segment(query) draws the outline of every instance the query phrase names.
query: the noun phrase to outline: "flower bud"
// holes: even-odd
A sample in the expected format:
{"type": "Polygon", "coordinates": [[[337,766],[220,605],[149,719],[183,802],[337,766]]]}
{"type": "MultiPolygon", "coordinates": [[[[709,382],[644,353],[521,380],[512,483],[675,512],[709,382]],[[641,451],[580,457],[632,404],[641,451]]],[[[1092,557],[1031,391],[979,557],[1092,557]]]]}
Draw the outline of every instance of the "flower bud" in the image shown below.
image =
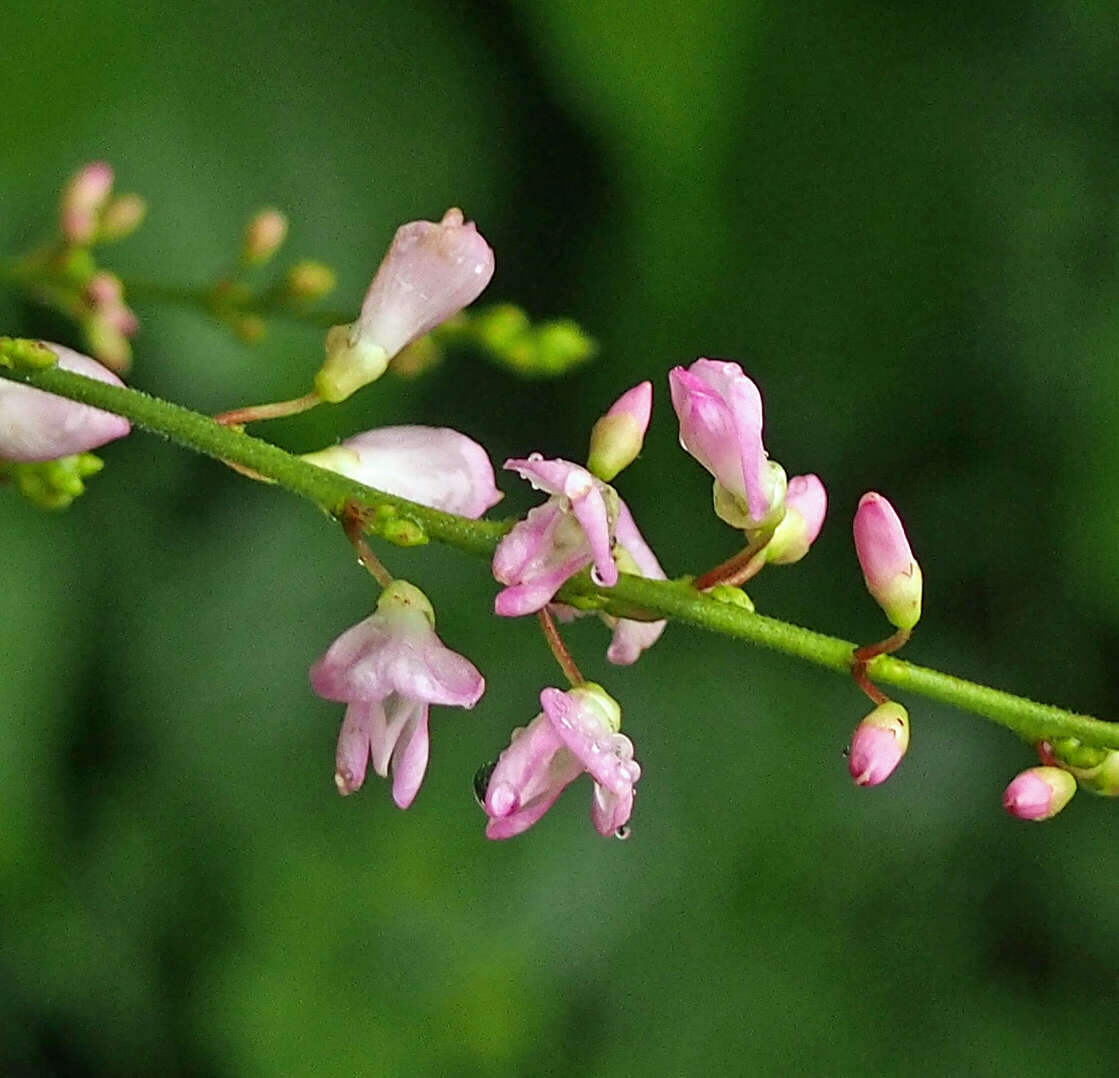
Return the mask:
{"type": "Polygon", "coordinates": [[[587,470],[605,482],[610,482],[620,472],[635,460],[641,450],[651,414],[652,400],[652,382],[646,381],[625,392],[592,428],[587,470]]]}
{"type": "Polygon", "coordinates": [[[1049,819],[1056,815],[1065,807],[1076,791],[1076,779],[1068,772],[1058,767],[1040,766],[1025,770],[1013,779],[1003,794],[1003,806],[1008,813],[1021,819],[1038,821],[1049,819]]]}
{"type": "Polygon", "coordinates": [[[112,168],[106,162],[93,162],[82,167],[70,180],[63,192],[60,209],[60,226],[64,238],[69,244],[82,245],[92,243],[97,232],[99,215],[110,195],[114,177],[112,168]]]}
{"type": "Polygon", "coordinates": [[[880,494],[869,492],[861,497],[854,521],[854,542],[867,589],[896,628],[909,631],[918,623],[921,612],[922,588],[922,572],[913,556],[903,525],[891,504],[880,494]]]}
{"type": "Polygon", "coordinates": [[[250,220],[245,230],[242,247],[242,260],[249,266],[260,265],[270,260],[278,250],[286,238],[288,223],[286,216],[278,210],[269,208],[260,211],[250,220]]]}
{"type": "Polygon", "coordinates": [[[327,336],[325,362],[315,378],[315,391],[327,402],[338,403],[383,374],[389,362],[404,346],[431,330],[474,301],[490,281],[494,268],[493,252],[472,222],[465,222],[461,210],[451,208],[438,224],[425,221],[413,222],[400,227],[364,298],[360,315],[353,324],[334,327],[327,336]]]}
{"type": "Polygon", "coordinates": [[[785,499],[785,514],[765,550],[767,562],[775,564],[793,564],[805,556],[820,532],[827,508],[827,497],[825,488],[817,476],[810,474],[789,479],[785,499]]]}
{"type": "Polygon", "coordinates": [[[909,740],[909,721],[906,709],[895,701],[886,701],[874,709],[857,727],[852,738],[848,758],[849,772],[858,786],[873,786],[881,784],[892,774],[907,751],[909,740]]]}
{"type": "Polygon", "coordinates": [[[304,303],[312,303],[322,298],[334,289],[337,280],[332,269],[323,263],[311,260],[301,260],[290,267],[285,278],[285,285],[288,295],[294,299],[304,303]]]}
{"type": "Polygon", "coordinates": [[[141,196],[134,194],[125,194],[112,199],[102,213],[96,235],[97,243],[109,243],[121,240],[132,234],[142,222],[147,212],[147,203],[141,196]]]}

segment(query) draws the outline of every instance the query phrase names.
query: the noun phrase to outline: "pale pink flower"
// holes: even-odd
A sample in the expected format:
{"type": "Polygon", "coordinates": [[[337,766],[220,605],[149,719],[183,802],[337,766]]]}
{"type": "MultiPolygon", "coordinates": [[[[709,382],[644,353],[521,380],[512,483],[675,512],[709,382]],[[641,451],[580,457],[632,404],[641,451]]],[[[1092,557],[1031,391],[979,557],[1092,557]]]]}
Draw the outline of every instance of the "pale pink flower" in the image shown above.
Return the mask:
{"type": "Polygon", "coordinates": [[[322,398],[331,402],[342,401],[358,389],[381,376],[391,359],[413,340],[424,335],[474,301],[489,283],[494,271],[494,253],[471,221],[465,222],[461,209],[450,208],[439,223],[419,221],[400,226],[365,296],[358,319],[350,325],[334,327],[327,338],[325,363],[315,379],[315,388],[322,398]]]}
{"type": "MultiPolygon", "coordinates": [[[[0,458],[16,461],[46,461],[85,452],[128,434],[131,428],[127,419],[35,388],[0,379],[0,458]]],[[[43,342],[57,357],[60,368],[118,387],[123,384],[113,373],[89,357],[59,344],[43,342]]]]}
{"type": "Polygon", "coordinates": [[[858,786],[876,786],[887,780],[895,770],[908,748],[910,734],[908,714],[903,706],[893,701],[886,701],[874,709],[857,727],[852,738],[848,756],[849,773],[858,786]]]}
{"type": "Polygon", "coordinates": [[[625,392],[592,427],[587,469],[602,481],[610,482],[640,454],[651,415],[652,401],[652,384],[646,381],[625,392]]]}
{"type": "Polygon", "coordinates": [[[618,571],[612,554],[619,506],[616,492],[580,466],[561,459],[547,460],[534,453],[527,459],[508,459],[503,467],[517,472],[535,487],[552,495],[547,502],[533,509],[502,538],[495,551],[492,568],[495,579],[507,586],[495,598],[495,612],[503,616],[520,616],[541,610],[568,579],[589,565],[596,584],[610,587],[617,583],[618,571]]]}
{"type": "Polygon", "coordinates": [[[715,509],[720,518],[735,527],[752,530],[766,526],[781,508],[786,480],[781,466],[768,460],[762,440],[763,418],[760,392],[737,363],[700,358],[688,368],[676,367],[669,374],[672,402],[679,418],[681,446],[705,467],[715,480],[715,509]]]}
{"type": "Polygon", "coordinates": [[[432,606],[420,590],[399,579],[384,589],[373,615],[343,633],[311,669],[310,681],[318,696],[348,703],[337,746],[335,782],[340,794],[347,795],[362,787],[370,758],[376,773],[385,778],[392,771],[394,800],[400,808],[408,808],[418,791],[426,771],[429,749],[428,714],[431,703],[472,709],[485,690],[484,678],[468,660],[447,648],[435,633],[432,606]]]}
{"type": "Polygon", "coordinates": [[[785,500],[785,514],[765,550],[767,561],[774,564],[793,564],[805,556],[821,530],[827,508],[827,496],[825,488],[817,475],[795,476],[789,480],[785,500]]]}
{"type": "Polygon", "coordinates": [[[452,429],[406,425],[381,428],[358,434],[324,450],[303,455],[304,459],[371,487],[442,511],[477,519],[504,496],[495,486],[493,469],[485,450],[470,438],[452,429]]]}
{"type": "Polygon", "coordinates": [[[492,839],[505,839],[521,833],[537,822],[568,785],[586,771],[594,782],[591,816],[595,827],[602,836],[622,836],[633,807],[634,787],[641,774],[630,740],[618,732],[621,716],[617,703],[600,686],[586,682],[566,692],[553,688],[543,689],[540,699],[543,710],[526,728],[515,731],[511,741],[494,766],[481,799],[489,820],[485,834],[492,839]]]}
{"type": "Polygon", "coordinates": [[[1058,814],[1067,804],[1077,789],[1075,776],[1060,768],[1051,766],[1041,766],[1025,770],[1013,779],[1003,794],[1003,807],[1009,813],[1021,819],[1034,821],[1047,820],[1058,814]]]}
{"type": "Polygon", "coordinates": [[[923,581],[921,570],[913,555],[902,523],[890,502],[877,492],[867,492],[860,500],[854,520],[853,531],[856,551],[867,588],[895,628],[906,630],[912,629],[920,619],[923,581]]]}

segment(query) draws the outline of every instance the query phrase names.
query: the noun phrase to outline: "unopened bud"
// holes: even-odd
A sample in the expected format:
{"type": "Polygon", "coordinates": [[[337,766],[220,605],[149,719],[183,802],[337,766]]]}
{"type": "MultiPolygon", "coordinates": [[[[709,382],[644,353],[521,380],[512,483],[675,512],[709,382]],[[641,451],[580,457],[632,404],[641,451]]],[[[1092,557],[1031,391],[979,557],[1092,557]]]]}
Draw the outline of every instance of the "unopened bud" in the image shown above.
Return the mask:
{"type": "Polygon", "coordinates": [[[913,555],[902,523],[889,501],[876,492],[868,492],[860,500],[853,526],[856,551],[868,591],[883,610],[888,620],[898,629],[911,630],[920,619],[922,596],[922,572],[913,555]]]}
{"type": "Polygon", "coordinates": [[[134,194],[125,194],[112,199],[102,214],[96,236],[96,241],[100,243],[111,243],[125,238],[136,230],[142,222],[147,212],[147,203],[141,196],[134,194]]]}
{"type": "Polygon", "coordinates": [[[785,514],[765,549],[766,561],[775,564],[793,564],[805,556],[820,532],[827,508],[827,496],[825,488],[817,476],[810,474],[789,479],[785,499],[785,514]]]}
{"type": "Polygon", "coordinates": [[[1003,807],[1009,813],[1021,819],[1037,821],[1049,819],[1056,815],[1065,807],[1076,791],[1076,780],[1068,771],[1052,766],[1041,766],[1028,769],[1019,774],[1007,787],[1003,796],[1003,807]]]}
{"type": "Polygon", "coordinates": [[[625,392],[595,424],[591,433],[587,470],[605,482],[609,482],[639,456],[650,418],[652,403],[652,382],[646,381],[625,392]]]}
{"type": "Polygon", "coordinates": [[[250,220],[245,230],[242,248],[242,258],[247,265],[260,265],[271,259],[281,246],[287,234],[288,223],[285,214],[275,209],[265,209],[260,211],[250,220]]]}
{"type": "Polygon", "coordinates": [[[290,297],[304,303],[312,303],[325,296],[335,288],[336,278],[332,269],[323,263],[310,260],[302,260],[291,266],[287,272],[285,279],[285,288],[290,297]]]}
{"type": "Polygon", "coordinates": [[[267,324],[263,318],[254,314],[247,314],[236,317],[232,323],[232,329],[237,338],[247,344],[257,344],[267,336],[267,324]]]}
{"type": "Polygon", "coordinates": [[[876,786],[889,778],[907,751],[910,736],[908,714],[903,706],[893,701],[886,701],[874,709],[856,728],[849,748],[848,765],[851,776],[858,786],[876,786]]]}
{"type": "Polygon", "coordinates": [[[62,194],[60,209],[60,224],[62,233],[67,242],[76,245],[85,245],[93,241],[97,231],[100,213],[110,195],[114,178],[112,169],[106,162],[93,162],[82,167],[70,180],[62,194]]]}

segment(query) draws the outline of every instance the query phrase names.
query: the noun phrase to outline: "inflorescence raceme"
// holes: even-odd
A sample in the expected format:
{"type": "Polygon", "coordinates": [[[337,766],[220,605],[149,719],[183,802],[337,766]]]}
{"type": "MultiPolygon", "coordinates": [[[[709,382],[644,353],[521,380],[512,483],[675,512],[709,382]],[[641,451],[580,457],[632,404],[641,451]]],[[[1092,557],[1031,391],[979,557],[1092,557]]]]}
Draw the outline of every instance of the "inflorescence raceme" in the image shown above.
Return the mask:
{"type": "MultiPolygon", "coordinates": [[[[501,536],[492,553],[496,616],[538,619],[568,687],[541,690],[541,710],[474,779],[489,838],[510,838],[530,828],[580,774],[592,779],[591,821],[601,835],[626,837],[640,771],[631,739],[621,732],[622,709],[604,687],[582,677],[556,623],[596,613],[612,632],[605,658],[629,666],[659,640],[668,621],[655,610],[575,607],[563,588],[588,576],[594,589],[612,589],[622,575],[666,582],[666,575],[613,482],[640,454],[652,412],[653,384],[644,381],[623,393],[593,426],[586,464],[531,453],[503,464],[546,497],[501,536]]],[[[122,281],[93,262],[92,248],[124,238],[141,223],[145,204],[135,195],[112,197],[113,170],[96,162],[78,171],[61,198],[58,241],[19,260],[5,278],[75,318],[95,359],[60,344],[0,337],[0,477],[45,508],[67,506],[101,464],[90,451],[131,432],[127,417],[21,383],[52,367],[121,387],[138,321],[125,302],[122,281]]],[[[362,788],[370,761],[376,774],[391,778],[393,799],[406,809],[420,790],[428,762],[430,705],[473,708],[486,688],[481,672],[437,636],[433,606],[418,587],[391,574],[364,540],[369,529],[403,547],[429,540],[420,522],[382,506],[375,512],[359,503],[331,508],[382,590],[373,614],[340,635],[310,671],[315,693],[347,705],[336,749],[335,784],[342,795],[362,788]]],[[[789,476],[764,448],[762,395],[737,362],[702,358],[667,375],[681,446],[711,475],[713,513],[742,536],[740,551],[691,581],[693,590],[753,611],[741,587],[768,565],[794,565],[808,554],[828,512],[825,486],[815,474],[789,476]]],[[[331,325],[321,366],[296,399],[235,409],[214,418],[232,428],[346,399],[384,374],[402,355],[430,355],[442,327],[455,326],[460,340],[494,271],[494,254],[473,223],[452,207],[439,222],[415,221],[399,228],[354,320],[331,325]]],[[[922,574],[896,510],[883,495],[871,491],[860,499],[853,523],[854,546],[866,586],[895,632],[850,654],[850,675],[874,705],[850,738],[850,775],[858,786],[879,785],[895,771],[910,745],[909,713],[871,678],[875,660],[907,644],[922,614],[922,574]]],[[[477,521],[501,499],[488,453],[469,437],[451,429],[404,425],[369,430],[301,458],[304,463],[466,521],[477,521]]],[[[321,263],[298,262],[272,290],[246,292],[242,276],[269,262],[286,239],[287,219],[277,210],[261,210],[246,227],[236,268],[201,295],[199,303],[251,339],[250,325],[266,312],[307,310],[333,286],[333,273],[321,263]]],[[[1021,819],[1046,820],[1061,811],[1079,785],[1104,796],[1119,796],[1119,751],[1056,735],[1036,742],[1042,765],[1022,771],[1005,789],[1004,808],[1021,819]]],[[[230,453],[227,463],[254,479],[268,478],[230,453]]],[[[586,353],[580,331],[570,331],[570,354],[586,353]]],[[[475,324],[496,324],[489,314],[475,324]]]]}

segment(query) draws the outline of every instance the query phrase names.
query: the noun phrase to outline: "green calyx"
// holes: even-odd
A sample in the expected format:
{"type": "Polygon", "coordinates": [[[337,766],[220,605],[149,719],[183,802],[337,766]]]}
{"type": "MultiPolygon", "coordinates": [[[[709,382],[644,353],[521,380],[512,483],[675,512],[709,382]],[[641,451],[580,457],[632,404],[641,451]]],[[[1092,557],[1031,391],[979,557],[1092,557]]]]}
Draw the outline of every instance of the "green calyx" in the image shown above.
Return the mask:
{"type": "Polygon", "coordinates": [[[615,699],[599,684],[592,682],[585,682],[569,690],[569,695],[578,697],[583,704],[593,710],[609,727],[613,733],[617,733],[621,726],[621,709],[615,699]]]}
{"type": "Polygon", "coordinates": [[[379,597],[376,606],[377,612],[389,616],[405,614],[422,614],[433,627],[435,623],[434,610],[426,595],[416,586],[402,579],[397,579],[387,586],[379,597]]]}
{"type": "Polygon", "coordinates": [[[41,370],[57,365],[58,356],[46,345],[40,341],[22,338],[0,337],[0,365],[16,371],[24,370],[29,371],[41,370]]]}

